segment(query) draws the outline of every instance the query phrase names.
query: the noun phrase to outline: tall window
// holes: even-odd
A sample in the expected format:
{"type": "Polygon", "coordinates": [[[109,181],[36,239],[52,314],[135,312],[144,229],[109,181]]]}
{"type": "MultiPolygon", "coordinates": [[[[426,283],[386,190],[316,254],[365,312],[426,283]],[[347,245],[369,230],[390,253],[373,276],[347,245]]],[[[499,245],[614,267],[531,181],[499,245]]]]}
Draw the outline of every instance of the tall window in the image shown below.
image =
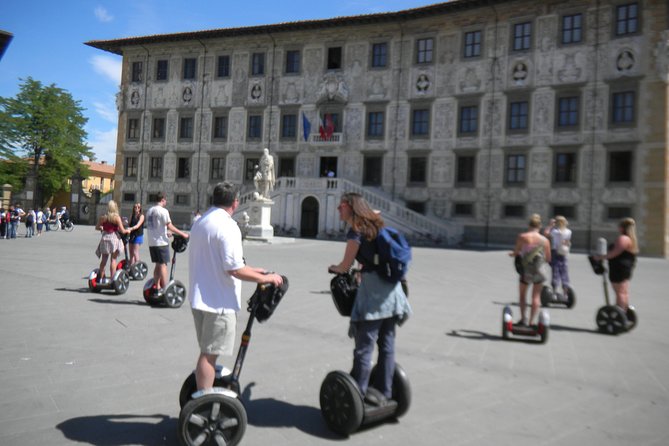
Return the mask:
{"type": "Polygon", "coordinates": [[[210,180],[223,180],[225,177],[225,157],[213,157],[211,159],[210,180]]]}
{"type": "Polygon", "coordinates": [[[249,139],[260,139],[262,136],[262,115],[250,115],[248,119],[248,131],[247,135],[249,139]]]}
{"type": "Polygon", "coordinates": [[[163,140],[165,135],[165,118],[161,117],[153,118],[152,135],[152,140],[163,140]]]}
{"type": "Polygon", "coordinates": [[[297,114],[282,114],[281,129],[281,137],[287,139],[295,139],[297,134],[297,114]]]}
{"type": "Polygon", "coordinates": [[[520,185],[525,184],[526,172],[526,155],[522,154],[513,154],[507,156],[506,161],[506,183],[510,185],[520,185]]]}
{"type": "Polygon", "coordinates": [[[327,51],[327,69],[342,69],[342,47],[330,47],[327,51]]]}
{"type": "Polygon", "coordinates": [[[576,183],[576,153],[567,152],[565,153],[557,153],[555,156],[555,183],[576,183]]]}
{"type": "Polygon", "coordinates": [[[461,185],[470,186],[474,184],[475,170],[475,156],[471,155],[458,155],[456,159],[456,165],[457,163],[456,172],[456,184],[461,185]]]}
{"type": "Polygon", "coordinates": [[[143,65],[141,61],[135,61],[137,62],[132,62],[131,77],[131,81],[134,82],[140,82],[143,80],[142,77],[142,71],[143,65]]]}
{"type": "Polygon", "coordinates": [[[135,140],[139,139],[140,130],[139,123],[139,119],[135,118],[129,118],[127,122],[128,127],[127,130],[127,139],[130,140],[135,140]]]}
{"type": "Polygon", "coordinates": [[[608,178],[609,182],[632,182],[633,160],[633,155],[631,151],[611,151],[608,156],[608,178]]]}
{"type": "Polygon", "coordinates": [[[466,58],[479,57],[481,54],[481,31],[473,31],[465,33],[464,38],[464,57],[466,58]]]}
{"type": "Polygon", "coordinates": [[[513,43],[513,50],[516,51],[529,50],[531,47],[531,22],[525,22],[514,25],[513,43]]]}
{"type": "Polygon", "coordinates": [[[382,68],[387,66],[387,62],[388,52],[387,43],[383,42],[384,43],[377,43],[372,45],[371,66],[374,68],[382,68]]]}
{"type": "Polygon", "coordinates": [[[158,60],[156,64],[156,81],[164,81],[168,80],[168,69],[169,65],[168,60],[158,60]]]}
{"type": "Polygon", "coordinates": [[[528,129],[528,123],[529,103],[526,101],[519,101],[517,102],[511,102],[509,106],[509,130],[522,131],[528,129]]]}
{"type": "Polygon", "coordinates": [[[616,29],[615,34],[618,36],[637,33],[638,31],[638,22],[639,18],[638,13],[638,3],[631,3],[617,6],[616,11],[616,29]]]}
{"type": "Polygon", "coordinates": [[[179,139],[185,140],[189,140],[193,138],[193,117],[182,117],[180,120],[179,135],[179,139]]]}
{"type": "Polygon", "coordinates": [[[190,179],[190,157],[179,157],[177,160],[177,179],[190,179]]]}
{"type": "Polygon", "coordinates": [[[226,116],[215,116],[213,126],[213,139],[227,139],[227,125],[228,121],[226,116]]]}
{"type": "Polygon", "coordinates": [[[623,124],[632,123],[635,118],[635,91],[626,91],[622,92],[613,93],[612,98],[612,122],[615,124],[623,124]]]}
{"type": "Polygon", "coordinates": [[[265,57],[265,53],[253,53],[251,61],[251,75],[257,76],[264,75],[265,57]]]}
{"type": "Polygon", "coordinates": [[[477,133],[478,129],[478,106],[474,105],[468,105],[460,107],[459,120],[459,133],[465,135],[469,135],[477,133]]]}
{"type": "Polygon", "coordinates": [[[138,162],[138,158],[134,156],[129,156],[125,158],[124,177],[129,178],[136,178],[137,176],[138,162]]]}
{"type": "Polygon", "coordinates": [[[412,119],[412,123],[411,132],[413,136],[419,136],[423,137],[429,135],[429,109],[417,109],[413,110],[412,119]]]}
{"type": "Polygon", "coordinates": [[[374,155],[369,155],[364,157],[363,164],[363,185],[368,186],[380,186],[382,183],[382,156],[374,155]]]}
{"type": "Polygon", "coordinates": [[[217,77],[222,78],[230,76],[230,55],[219,55],[217,61],[217,77]]]}
{"type": "Polygon", "coordinates": [[[562,16],[562,25],[561,40],[562,44],[567,44],[578,43],[582,41],[582,14],[578,13],[578,14],[568,15],[562,16]]]}
{"type": "Polygon", "coordinates": [[[384,134],[384,111],[374,111],[368,113],[367,128],[367,134],[368,138],[383,138],[384,134]]]}
{"type": "Polygon", "coordinates": [[[196,78],[196,68],[197,58],[185,58],[183,61],[183,79],[188,80],[192,80],[196,78]]]}
{"type": "Polygon", "coordinates": [[[564,128],[567,127],[576,127],[579,123],[579,98],[572,96],[570,97],[561,97],[558,101],[558,127],[564,128]]]}
{"type": "Polygon", "coordinates": [[[162,157],[150,157],[150,170],[149,175],[151,179],[162,179],[163,161],[162,157]]]}
{"type": "Polygon", "coordinates": [[[290,50],[286,52],[286,58],[285,73],[290,74],[300,73],[300,67],[301,63],[300,52],[299,50],[290,50]]]}
{"type": "Polygon", "coordinates": [[[415,156],[409,158],[409,183],[412,185],[425,185],[427,177],[427,157],[421,156],[415,156]]]}
{"type": "Polygon", "coordinates": [[[425,64],[432,63],[433,59],[434,38],[425,38],[423,39],[418,39],[416,43],[416,60],[415,58],[417,64],[425,64]]]}

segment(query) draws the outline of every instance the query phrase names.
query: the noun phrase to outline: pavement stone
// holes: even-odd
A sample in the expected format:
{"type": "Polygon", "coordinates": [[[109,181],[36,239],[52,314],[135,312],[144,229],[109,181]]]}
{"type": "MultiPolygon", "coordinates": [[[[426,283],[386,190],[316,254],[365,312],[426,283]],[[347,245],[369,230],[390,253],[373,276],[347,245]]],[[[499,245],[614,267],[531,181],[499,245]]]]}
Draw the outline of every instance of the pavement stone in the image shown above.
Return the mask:
{"type": "MultiPolygon", "coordinates": [[[[666,276],[669,264],[665,259],[640,258],[631,287],[631,299],[640,317],[635,331],[617,336],[600,335],[595,329],[595,313],[604,302],[601,279],[593,274],[584,253],[572,253],[568,265],[578,301],[573,309],[550,308],[551,331],[546,345],[501,339],[501,318],[504,305],[511,302],[517,318],[517,279],[507,252],[415,248],[409,279],[413,317],[398,330],[397,358],[409,375],[414,400],[408,413],[398,421],[364,429],[343,440],[350,445],[669,445],[669,339],[667,332],[666,276]]],[[[126,295],[89,293],[85,278],[98,262],[94,252],[100,235],[90,226],[77,226],[73,233],[54,232],[30,239],[0,240],[0,445],[176,445],[179,388],[194,366],[197,350],[189,308],[149,308],[141,299],[142,282],[132,282],[126,295]]],[[[246,243],[245,254],[249,264],[277,271],[290,279],[290,290],[270,321],[256,325],[240,381],[249,421],[243,445],[322,445],[342,443],[342,438],[329,432],[321,417],[318,400],[320,384],[329,370],[350,370],[353,345],[347,334],[348,321],[338,315],[330,298],[327,266],[341,260],[344,243],[306,239],[277,239],[274,244],[246,243]]],[[[176,278],[188,282],[187,254],[177,255],[176,278]]],[[[238,340],[248,316],[240,312],[238,340]]],[[[244,300],[253,292],[253,284],[243,285],[244,300]]],[[[141,256],[148,260],[148,247],[142,245],[141,256]]]]}

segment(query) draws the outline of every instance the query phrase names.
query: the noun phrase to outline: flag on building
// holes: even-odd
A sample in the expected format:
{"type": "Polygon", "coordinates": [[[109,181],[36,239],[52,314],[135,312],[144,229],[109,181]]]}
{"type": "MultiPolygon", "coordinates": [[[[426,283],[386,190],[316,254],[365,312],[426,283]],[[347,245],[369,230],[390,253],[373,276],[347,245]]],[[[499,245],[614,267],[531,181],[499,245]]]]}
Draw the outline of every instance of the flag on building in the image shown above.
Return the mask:
{"type": "Polygon", "coordinates": [[[307,141],[311,132],[311,125],[309,121],[304,113],[302,113],[303,123],[303,132],[304,140],[307,141]]]}
{"type": "Polygon", "coordinates": [[[319,132],[322,140],[329,140],[334,132],[334,122],[331,114],[324,114],[325,123],[319,114],[319,132]]]}

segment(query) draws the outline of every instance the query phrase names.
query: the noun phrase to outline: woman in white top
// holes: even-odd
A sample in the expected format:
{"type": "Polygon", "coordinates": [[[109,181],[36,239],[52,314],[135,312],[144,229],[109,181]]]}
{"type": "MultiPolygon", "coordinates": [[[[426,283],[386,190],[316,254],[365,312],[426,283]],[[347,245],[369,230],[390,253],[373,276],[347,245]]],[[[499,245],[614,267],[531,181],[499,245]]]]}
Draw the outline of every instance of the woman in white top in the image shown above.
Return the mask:
{"type": "Polygon", "coordinates": [[[558,284],[561,284],[565,295],[567,294],[567,289],[570,288],[570,283],[567,262],[567,257],[570,251],[572,231],[567,228],[568,222],[564,216],[559,215],[550,221],[549,225],[544,232],[551,240],[551,248],[552,260],[551,264],[552,270],[552,286],[554,291],[557,291],[558,284]]]}

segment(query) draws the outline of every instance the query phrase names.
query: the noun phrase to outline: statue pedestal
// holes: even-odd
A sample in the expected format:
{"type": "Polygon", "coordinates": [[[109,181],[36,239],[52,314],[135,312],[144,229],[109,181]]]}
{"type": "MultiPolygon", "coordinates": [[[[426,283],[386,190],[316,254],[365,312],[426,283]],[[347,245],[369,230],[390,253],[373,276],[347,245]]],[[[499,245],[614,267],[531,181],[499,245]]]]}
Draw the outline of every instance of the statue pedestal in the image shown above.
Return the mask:
{"type": "Polygon", "coordinates": [[[246,238],[250,240],[257,240],[269,242],[273,239],[274,233],[273,228],[270,223],[271,219],[271,206],[275,203],[268,199],[259,198],[251,203],[248,213],[250,218],[249,221],[249,229],[246,238]]]}

